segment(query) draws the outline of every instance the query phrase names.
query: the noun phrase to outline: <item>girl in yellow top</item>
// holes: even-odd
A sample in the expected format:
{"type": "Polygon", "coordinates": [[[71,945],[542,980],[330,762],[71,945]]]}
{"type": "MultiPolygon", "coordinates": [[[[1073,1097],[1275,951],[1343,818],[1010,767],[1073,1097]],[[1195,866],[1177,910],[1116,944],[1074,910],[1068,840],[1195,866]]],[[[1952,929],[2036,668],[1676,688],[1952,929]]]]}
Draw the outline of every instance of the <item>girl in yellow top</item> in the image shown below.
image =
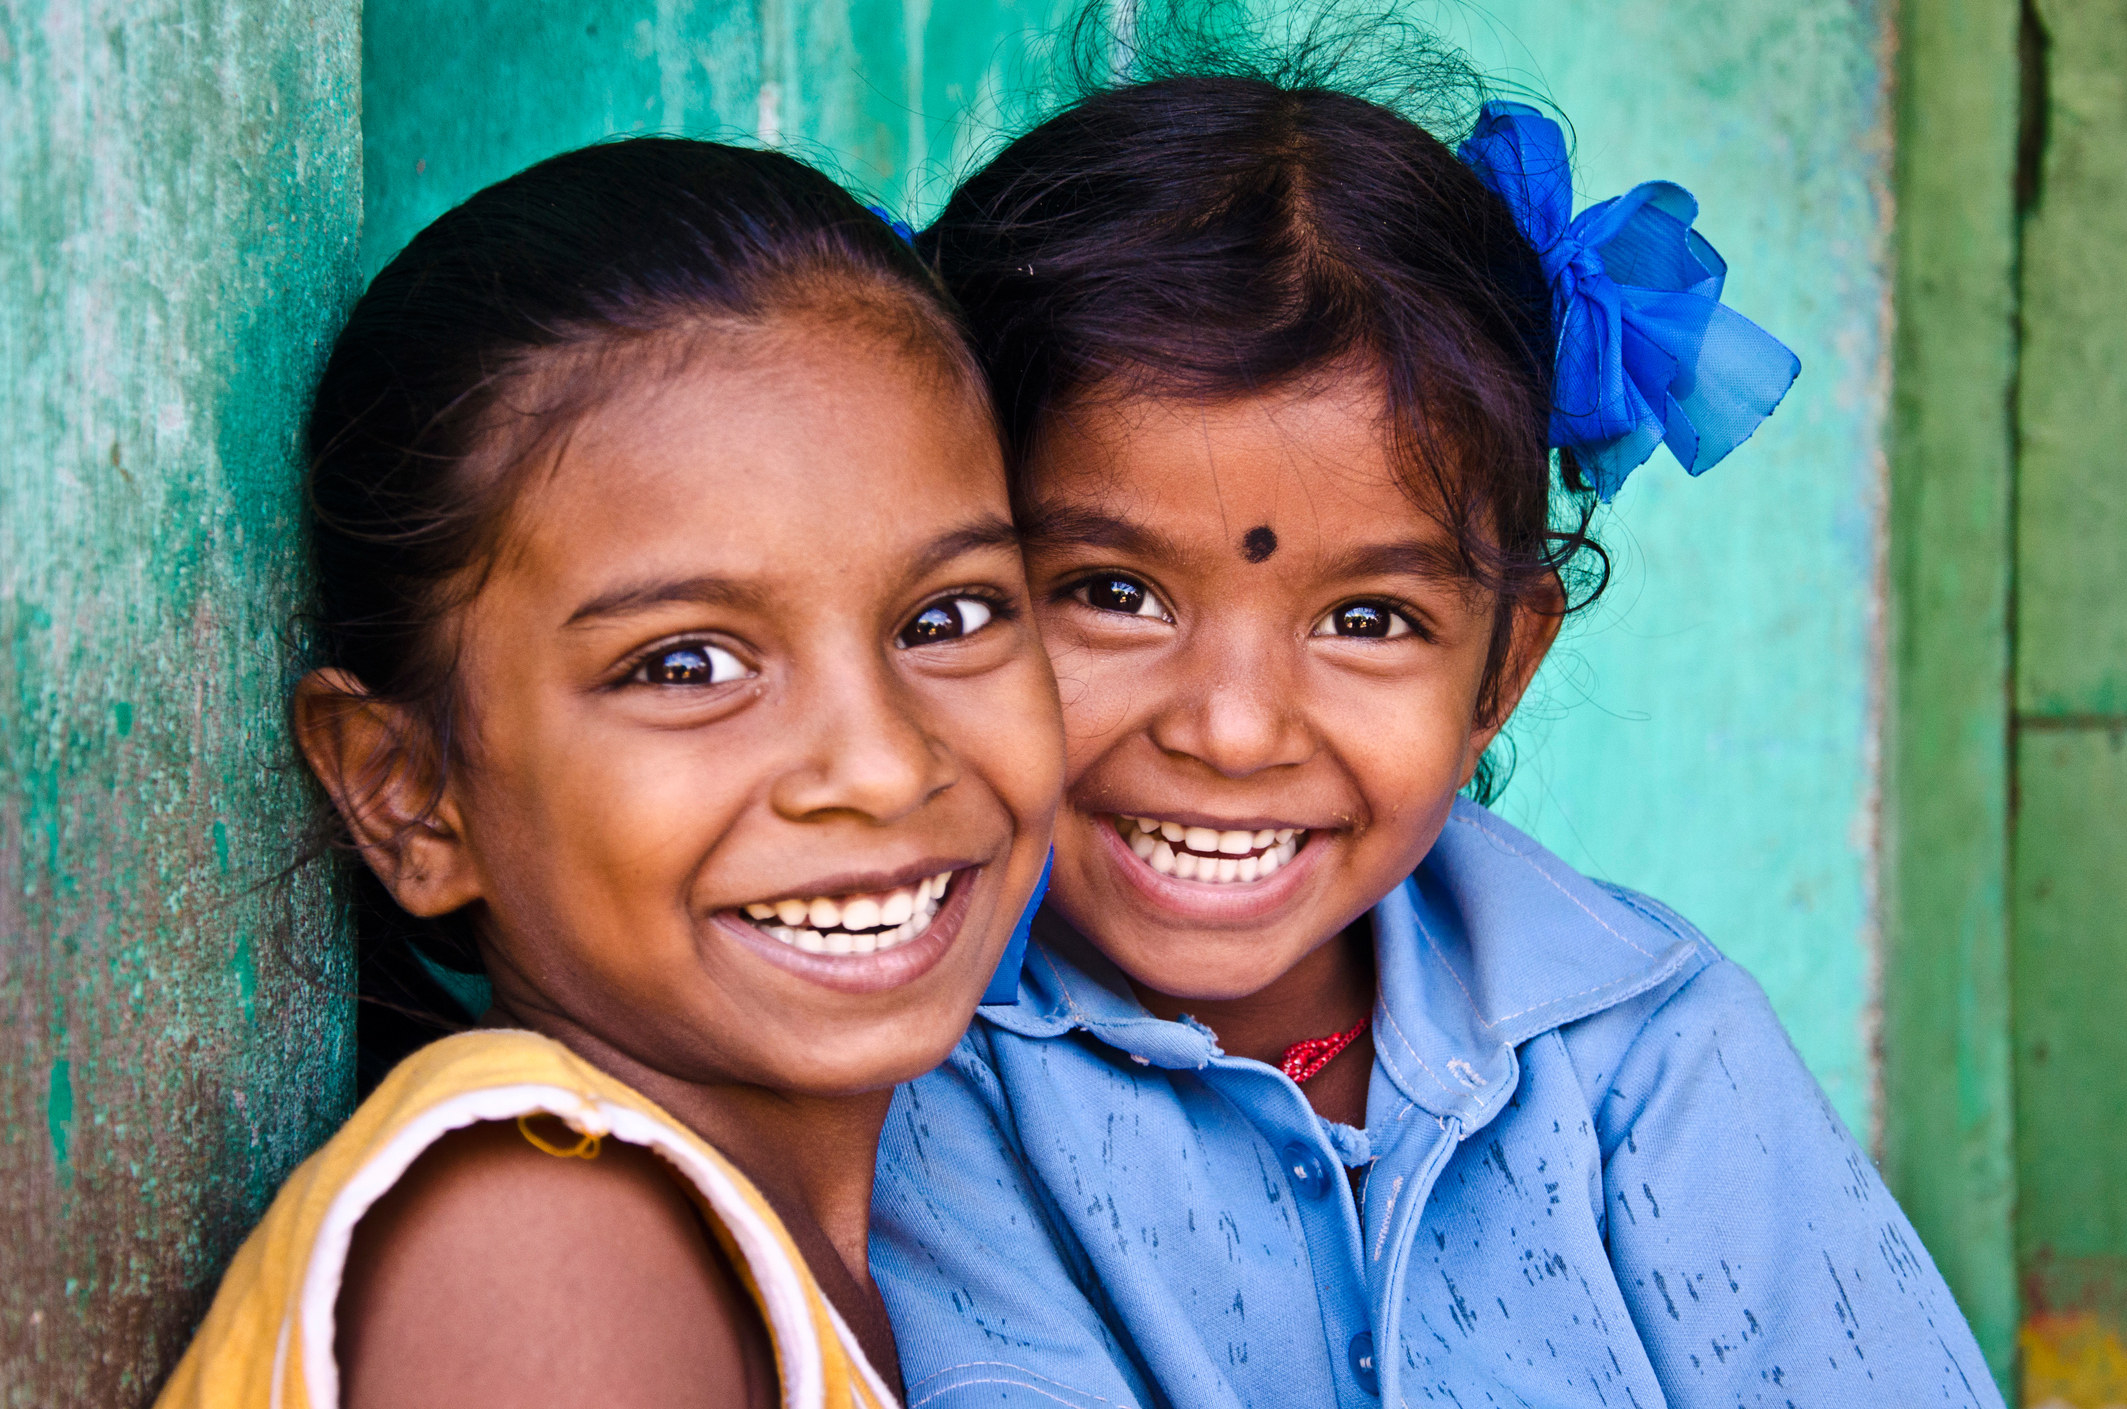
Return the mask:
{"type": "Polygon", "coordinates": [[[697,142],[643,138],[564,155],[488,189],[426,230],[369,287],[332,352],[310,426],[318,665],[297,691],[297,736],[358,859],[366,1055],[418,1045],[288,1184],[240,1254],[162,1403],[225,1406],[887,1406],[899,1382],[887,1323],[865,1263],[874,1150],[892,1087],[941,1061],[968,1022],[1041,872],[1062,764],[1053,679],[1031,628],[995,432],[949,301],[893,230],[794,160],[697,142]],[[477,1029],[422,1045],[450,993],[481,993],[477,1029]]]}

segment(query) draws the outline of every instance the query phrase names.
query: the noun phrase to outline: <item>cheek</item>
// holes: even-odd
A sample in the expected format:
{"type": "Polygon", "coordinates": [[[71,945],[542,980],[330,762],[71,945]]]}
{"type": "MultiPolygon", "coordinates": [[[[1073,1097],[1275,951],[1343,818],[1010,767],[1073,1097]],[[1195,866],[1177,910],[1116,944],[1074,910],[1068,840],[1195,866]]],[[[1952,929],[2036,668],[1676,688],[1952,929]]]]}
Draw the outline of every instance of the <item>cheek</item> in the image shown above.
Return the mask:
{"type": "Polygon", "coordinates": [[[1317,693],[1316,721],[1347,775],[1356,781],[1376,824],[1413,812],[1428,815],[1446,805],[1460,785],[1463,766],[1473,738],[1474,686],[1454,673],[1445,672],[1425,678],[1374,682],[1343,682],[1317,693]]]}
{"type": "Polygon", "coordinates": [[[1056,683],[1043,656],[1031,650],[1024,658],[972,680],[960,682],[938,695],[936,732],[969,768],[981,776],[1022,828],[1047,828],[1062,787],[1063,755],[1056,683]]]}

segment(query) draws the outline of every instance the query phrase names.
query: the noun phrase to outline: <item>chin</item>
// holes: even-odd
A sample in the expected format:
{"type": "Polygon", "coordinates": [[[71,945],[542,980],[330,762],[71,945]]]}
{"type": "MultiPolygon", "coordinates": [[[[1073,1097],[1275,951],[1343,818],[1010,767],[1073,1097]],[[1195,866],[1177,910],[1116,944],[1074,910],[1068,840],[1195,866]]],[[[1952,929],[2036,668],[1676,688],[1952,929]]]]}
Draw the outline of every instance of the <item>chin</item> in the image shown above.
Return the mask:
{"type": "Polygon", "coordinates": [[[829,1038],[824,1044],[837,1048],[831,1055],[818,1052],[789,1063],[764,1083],[790,1092],[818,1098],[850,1097],[886,1090],[923,1075],[945,1062],[965,1029],[964,1025],[929,1035],[927,1040],[914,1040],[905,1031],[894,1034],[890,1041],[875,1044],[839,1042],[829,1038]]]}
{"type": "Polygon", "coordinates": [[[1266,953],[1260,936],[1230,937],[1221,935],[1182,939],[1170,945],[1134,947],[1134,953],[1105,948],[1106,955],[1137,983],[1174,999],[1202,1001],[1232,1001],[1246,998],[1274,984],[1312,951],[1306,950],[1274,957],[1266,953]],[[1217,951],[1229,948],[1245,951],[1221,956],[1217,951]]]}

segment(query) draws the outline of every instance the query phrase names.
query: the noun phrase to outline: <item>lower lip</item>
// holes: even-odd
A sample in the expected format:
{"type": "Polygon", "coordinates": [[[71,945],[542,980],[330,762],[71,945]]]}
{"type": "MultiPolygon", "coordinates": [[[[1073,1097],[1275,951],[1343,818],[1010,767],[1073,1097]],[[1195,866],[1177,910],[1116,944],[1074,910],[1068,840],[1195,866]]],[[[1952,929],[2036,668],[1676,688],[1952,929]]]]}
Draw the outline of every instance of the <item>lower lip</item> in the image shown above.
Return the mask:
{"type": "Polygon", "coordinates": [[[969,909],[972,887],[982,867],[970,867],[955,874],[947,898],[923,934],[891,949],[866,955],[827,955],[808,953],[768,936],[740,916],[725,911],[714,915],[713,922],[734,940],[772,964],[829,989],[852,994],[882,993],[915,981],[937,966],[955,941],[969,909]]]}
{"type": "Polygon", "coordinates": [[[1133,853],[1108,816],[1090,818],[1112,863],[1130,885],[1157,908],[1198,922],[1243,923],[1261,920],[1286,905],[1318,863],[1322,839],[1320,833],[1311,831],[1293,858],[1268,878],[1246,883],[1209,884],[1179,879],[1159,873],[1133,853]]]}

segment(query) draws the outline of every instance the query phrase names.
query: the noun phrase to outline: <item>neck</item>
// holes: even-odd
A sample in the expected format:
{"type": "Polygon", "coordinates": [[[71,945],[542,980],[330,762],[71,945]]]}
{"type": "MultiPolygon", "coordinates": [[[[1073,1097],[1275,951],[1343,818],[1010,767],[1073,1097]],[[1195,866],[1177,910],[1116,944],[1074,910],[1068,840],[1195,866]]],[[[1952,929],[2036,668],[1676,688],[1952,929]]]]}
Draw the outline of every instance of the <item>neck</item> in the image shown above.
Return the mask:
{"type": "Polygon", "coordinates": [[[1363,918],[1322,944],[1279,977],[1253,993],[1230,999],[1180,998],[1131,982],[1141,1002],[1155,1015],[1172,1021],[1185,1013],[1212,1030],[1227,1053],[1278,1065],[1286,1049],[1295,1043],[1348,1030],[1370,1014],[1377,994],[1370,924],[1363,918]]]}

